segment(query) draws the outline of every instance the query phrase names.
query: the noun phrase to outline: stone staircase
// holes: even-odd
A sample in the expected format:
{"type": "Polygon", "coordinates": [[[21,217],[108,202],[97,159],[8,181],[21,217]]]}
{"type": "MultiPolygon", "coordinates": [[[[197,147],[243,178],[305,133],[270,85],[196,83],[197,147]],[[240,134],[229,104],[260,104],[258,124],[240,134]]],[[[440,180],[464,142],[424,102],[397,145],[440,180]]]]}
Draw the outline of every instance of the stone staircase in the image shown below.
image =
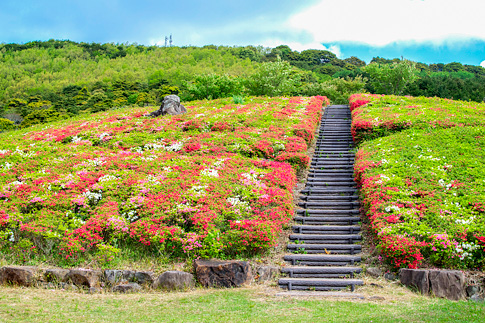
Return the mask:
{"type": "Polygon", "coordinates": [[[363,285],[363,281],[353,276],[361,272],[361,268],[356,266],[361,260],[360,254],[362,249],[359,243],[361,239],[359,221],[359,201],[353,177],[354,154],[352,150],[353,142],[350,131],[351,119],[349,107],[336,105],[325,108],[316,147],[306,185],[302,192],[301,201],[298,205],[303,209],[297,210],[295,220],[298,224],[293,226],[288,248],[293,254],[284,256],[284,260],[290,264],[281,271],[287,276],[279,279],[279,286],[290,291],[295,290],[328,291],[343,290],[349,288],[354,291],[356,285],[363,285]]]}

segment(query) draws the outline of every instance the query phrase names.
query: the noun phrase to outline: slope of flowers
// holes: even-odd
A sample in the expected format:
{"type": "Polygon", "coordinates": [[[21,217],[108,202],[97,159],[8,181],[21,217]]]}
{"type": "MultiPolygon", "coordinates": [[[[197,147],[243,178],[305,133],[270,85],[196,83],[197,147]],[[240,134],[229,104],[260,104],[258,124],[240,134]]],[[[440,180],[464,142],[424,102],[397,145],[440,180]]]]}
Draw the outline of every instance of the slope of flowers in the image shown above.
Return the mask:
{"type": "Polygon", "coordinates": [[[125,248],[143,248],[155,254],[178,256],[226,257],[259,253],[274,245],[278,234],[291,218],[293,211],[291,191],[296,181],[295,171],[309,163],[306,151],[321,117],[321,106],[329,103],[325,97],[295,98],[252,99],[247,105],[228,104],[225,100],[196,102],[185,115],[150,118],[144,116],[154,108],[143,108],[116,110],[64,123],[1,134],[0,151],[0,247],[2,251],[26,256],[34,253],[75,260],[87,253],[110,259],[125,248]]]}
{"type": "MultiPolygon", "coordinates": [[[[415,268],[423,263],[436,266],[452,268],[483,268],[485,264],[485,153],[485,126],[475,126],[483,122],[478,118],[484,109],[482,105],[471,106],[467,103],[444,100],[442,113],[437,115],[436,99],[412,98],[402,98],[362,95],[351,98],[351,107],[357,117],[353,126],[355,138],[360,144],[356,158],[355,173],[366,214],[378,248],[389,262],[397,268],[406,267],[415,268]],[[421,102],[420,108],[416,108],[417,113],[395,114],[394,120],[383,106],[383,102],[395,102],[399,99],[408,102],[421,102]],[[363,129],[362,120],[369,119],[368,112],[375,121],[363,129]],[[449,114],[452,109],[460,117],[453,118],[449,114]],[[405,122],[403,127],[390,127],[390,125],[405,122]],[[373,140],[367,140],[377,136],[381,137],[373,140]],[[422,107],[431,107],[428,111],[422,107]]],[[[395,105],[390,110],[399,111],[395,105]]],[[[415,111],[408,107],[408,111],[415,111]]]]}
{"type": "Polygon", "coordinates": [[[473,125],[485,125],[485,104],[474,103],[438,98],[433,98],[363,94],[355,94],[350,97],[350,106],[353,118],[351,131],[355,141],[359,143],[364,140],[367,140],[384,136],[410,128],[419,128],[423,129],[434,128],[446,128],[458,126],[473,125]]]}

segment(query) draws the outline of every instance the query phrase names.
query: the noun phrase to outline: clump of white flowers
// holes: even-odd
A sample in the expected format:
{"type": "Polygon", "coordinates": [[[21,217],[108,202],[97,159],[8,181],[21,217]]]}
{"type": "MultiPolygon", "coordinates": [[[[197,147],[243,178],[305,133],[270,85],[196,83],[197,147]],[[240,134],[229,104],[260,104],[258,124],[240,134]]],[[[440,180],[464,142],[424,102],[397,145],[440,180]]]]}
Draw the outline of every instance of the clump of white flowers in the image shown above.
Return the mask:
{"type": "Polygon", "coordinates": [[[109,181],[118,180],[118,177],[117,177],[113,175],[108,175],[110,174],[102,176],[98,180],[98,182],[102,182],[109,181]]]}
{"type": "Polygon", "coordinates": [[[219,177],[218,170],[214,169],[205,169],[201,171],[201,175],[211,177],[219,177]]]}
{"type": "Polygon", "coordinates": [[[400,210],[400,208],[398,206],[392,205],[390,206],[385,207],[385,210],[387,213],[391,213],[389,212],[394,211],[399,212],[400,210]]]}
{"type": "Polygon", "coordinates": [[[249,203],[246,201],[242,200],[241,196],[238,195],[234,197],[229,197],[225,200],[234,207],[238,209],[250,210],[249,203]]]}
{"type": "Polygon", "coordinates": [[[193,186],[190,190],[195,193],[196,196],[204,196],[206,194],[206,190],[208,186],[206,185],[196,185],[198,186],[193,186]]]}
{"type": "Polygon", "coordinates": [[[460,259],[463,260],[466,258],[472,258],[473,254],[472,255],[473,251],[474,251],[480,248],[481,247],[477,244],[468,242],[462,242],[464,243],[460,243],[456,248],[457,251],[460,255],[460,259]]]}
{"type": "Polygon", "coordinates": [[[183,142],[174,142],[174,143],[168,146],[166,146],[163,148],[167,151],[179,151],[181,150],[183,146],[183,142]]]}
{"type": "Polygon", "coordinates": [[[95,167],[100,166],[106,163],[102,160],[98,158],[94,158],[96,159],[88,160],[85,162],[88,166],[92,166],[95,167]]]}
{"type": "Polygon", "coordinates": [[[13,164],[8,163],[10,162],[6,162],[2,167],[3,170],[10,170],[13,165],[13,164]]]}
{"type": "Polygon", "coordinates": [[[99,202],[102,198],[102,193],[100,192],[92,192],[89,190],[81,194],[85,197],[91,202],[95,204],[99,202]]]}

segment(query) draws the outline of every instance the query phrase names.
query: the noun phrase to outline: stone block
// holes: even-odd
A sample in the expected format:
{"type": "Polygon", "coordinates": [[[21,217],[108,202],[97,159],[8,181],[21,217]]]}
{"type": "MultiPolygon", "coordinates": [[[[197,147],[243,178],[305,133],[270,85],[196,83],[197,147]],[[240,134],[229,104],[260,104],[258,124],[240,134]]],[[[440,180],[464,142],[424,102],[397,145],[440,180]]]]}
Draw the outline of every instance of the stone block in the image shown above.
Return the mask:
{"type": "Polygon", "coordinates": [[[46,269],[44,272],[44,277],[47,282],[59,283],[65,281],[66,276],[69,272],[69,270],[67,269],[46,269]]]}
{"type": "Polygon", "coordinates": [[[113,288],[113,292],[125,293],[129,293],[141,291],[142,287],[139,284],[135,283],[125,283],[127,284],[122,284],[118,285],[113,288]]]}
{"type": "Polygon", "coordinates": [[[36,275],[39,270],[35,267],[28,267],[6,266],[1,268],[0,269],[0,284],[12,284],[22,286],[32,286],[36,281],[36,275]]]}
{"type": "Polygon", "coordinates": [[[463,273],[459,271],[447,270],[429,270],[429,279],[430,289],[435,296],[452,300],[459,300],[465,298],[465,277],[463,273]]]}
{"type": "Polygon", "coordinates": [[[134,276],[133,281],[141,285],[152,285],[154,281],[153,274],[154,276],[154,273],[150,271],[138,271],[134,273],[134,276]]]}
{"type": "Polygon", "coordinates": [[[194,264],[197,280],[205,287],[239,287],[246,284],[249,284],[252,280],[251,268],[249,263],[245,261],[231,261],[209,260],[195,260],[194,264]]]}
{"type": "Polygon", "coordinates": [[[153,285],[154,288],[160,288],[166,290],[183,290],[192,288],[195,286],[194,277],[192,274],[186,272],[180,271],[167,271],[160,275],[155,281],[153,285]]]}
{"type": "Polygon", "coordinates": [[[99,286],[100,281],[102,276],[102,272],[98,270],[80,269],[71,269],[65,277],[65,282],[71,282],[77,286],[95,287],[99,286]]]}
{"type": "Polygon", "coordinates": [[[412,269],[401,269],[399,274],[400,278],[400,282],[404,285],[410,287],[417,288],[421,294],[426,295],[429,293],[429,274],[428,270],[412,269]]]}

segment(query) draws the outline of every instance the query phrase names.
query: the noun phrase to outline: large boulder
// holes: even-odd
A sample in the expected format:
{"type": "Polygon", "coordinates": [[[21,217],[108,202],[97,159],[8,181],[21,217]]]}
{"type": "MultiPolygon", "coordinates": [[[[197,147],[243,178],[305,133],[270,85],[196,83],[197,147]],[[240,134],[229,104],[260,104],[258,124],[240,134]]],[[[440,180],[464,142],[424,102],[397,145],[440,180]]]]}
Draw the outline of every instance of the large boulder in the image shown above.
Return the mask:
{"type": "Polygon", "coordinates": [[[192,288],[195,286],[194,277],[192,274],[186,272],[180,271],[168,271],[161,274],[155,281],[153,285],[154,288],[160,288],[166,290],[183,290],[192,288]]]}
{"type": "Polygon", "coordinates": [[[428,270],[412,269],[401,269],[399,274],[401,283],[406,286],[416,288],[421,294],[426,295],[429,293],[429,275],[428,270]]]}
{"type": "Polygon", "coordinates": [[[65,277],[65,282],[71,282],[77,286],[85,286],[89,288],[99,286],[100,281],[102,276],[102,272],[98,270],[80,269],[74,269],[69,271],[69,272],[65,277]]]}
{"type": "Polygon", "coordinates": [[[252,277],[250,263],[243,261],[230,261],[208,260],[195,260],[194,265],[197,278],[203,287],[239,287],[252,281],[252,277]]]}
{"type": "Polygon", "coordinates": [[[159,109],[149,114],[148,116],[153,117],[157,117],[161,115],[167,115],[165,114],[174,115],[178,115],[183,114],[187,112],[186,108],[181,104],[180,103],[180,98],[176,95],[169,95],[164,98],[164,99],[159,109]]]}
{"type": "Polygon", "coordinates": [[[463,273],[459,271],[447,270],[429,270],[429,277],[430,289],[435,296],[452,300],[459,300],[465,298],[465,277],[463,273]]]}
{"type": "Polygon", "coordinates": [[[33,285],[36,281],[36,277],[38,270],[36,267],[24,267],[8,266],[0,268],[0,284],[13,284],[23,286],[29,286],[33,285]]]}

